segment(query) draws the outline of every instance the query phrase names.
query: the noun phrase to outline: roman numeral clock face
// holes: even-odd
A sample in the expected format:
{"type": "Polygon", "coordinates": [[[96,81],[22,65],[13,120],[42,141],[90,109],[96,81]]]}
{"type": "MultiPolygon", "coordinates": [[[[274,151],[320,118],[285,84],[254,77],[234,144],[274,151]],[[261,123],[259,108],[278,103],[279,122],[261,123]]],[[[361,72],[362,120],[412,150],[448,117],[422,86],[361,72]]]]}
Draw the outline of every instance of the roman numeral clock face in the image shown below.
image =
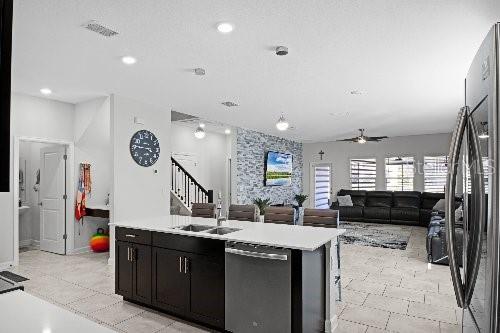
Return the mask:
{"type": "Polygon", "coordinates": [[[146,130],[140,130],[133,135],[130,142],[130,152],[133,159],[137,164],[144,167],[148,167],[154,165],[158,159],[160,155],[160,148],[158,140],[154,134],[146,130]]]}

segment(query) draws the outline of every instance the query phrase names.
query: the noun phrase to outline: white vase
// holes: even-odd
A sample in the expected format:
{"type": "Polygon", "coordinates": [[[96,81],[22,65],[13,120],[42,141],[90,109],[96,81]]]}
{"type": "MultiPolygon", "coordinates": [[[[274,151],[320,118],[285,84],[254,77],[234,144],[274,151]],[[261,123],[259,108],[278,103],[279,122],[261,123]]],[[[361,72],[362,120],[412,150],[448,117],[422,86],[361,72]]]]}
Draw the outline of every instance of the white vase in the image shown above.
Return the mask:
{"type": "Polygon", "coordinates": [[[297,224],[299,225],[303,225],[304,213],[304,207],[298,207],[298,211],[297,224]]]}
{"type": "Polygon", "coordinates": [[[259,215],[259,222],[264,223],[264,215],[259,215]]]}

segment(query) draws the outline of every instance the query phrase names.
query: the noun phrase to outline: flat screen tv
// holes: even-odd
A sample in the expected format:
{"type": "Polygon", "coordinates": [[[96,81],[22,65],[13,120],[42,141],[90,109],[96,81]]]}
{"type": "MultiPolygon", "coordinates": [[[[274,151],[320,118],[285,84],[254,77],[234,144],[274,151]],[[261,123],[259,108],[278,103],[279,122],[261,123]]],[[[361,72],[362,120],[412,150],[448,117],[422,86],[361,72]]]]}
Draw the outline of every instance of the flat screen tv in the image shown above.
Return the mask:
{"type": "Polygon", "coordinates": [[[291,185],[292,169],[292,155],[284,153],[270,151],[266,153],[265,174],[265,186],[284,186],[291,185]]]}

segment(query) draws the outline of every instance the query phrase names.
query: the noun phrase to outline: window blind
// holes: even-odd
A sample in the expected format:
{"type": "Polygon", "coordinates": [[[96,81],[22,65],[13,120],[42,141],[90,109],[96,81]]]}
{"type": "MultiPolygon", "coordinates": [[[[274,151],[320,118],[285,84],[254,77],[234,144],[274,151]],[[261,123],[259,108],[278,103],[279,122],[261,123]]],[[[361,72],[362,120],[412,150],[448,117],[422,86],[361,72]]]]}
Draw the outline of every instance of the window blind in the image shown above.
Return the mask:
{"type": "Polygon", "coordinates": [[[386,189],[392,191],[412,191],[414,187],[414,157],[390,157],[385,159],[385,167],[386,185],[386,189]]]}
{"type": "Polygon", "coordinates": [[[356,190],[376,190],[376,158],[357,158],[350,160],[350,175],[351,189],[356,190]]]}
{"type": "Polygon", "coordinates": [[[446,183],[447,173],[447,168],[448,156],[424,156],[424,188],[426,192],[444,193],[446,183]]]}

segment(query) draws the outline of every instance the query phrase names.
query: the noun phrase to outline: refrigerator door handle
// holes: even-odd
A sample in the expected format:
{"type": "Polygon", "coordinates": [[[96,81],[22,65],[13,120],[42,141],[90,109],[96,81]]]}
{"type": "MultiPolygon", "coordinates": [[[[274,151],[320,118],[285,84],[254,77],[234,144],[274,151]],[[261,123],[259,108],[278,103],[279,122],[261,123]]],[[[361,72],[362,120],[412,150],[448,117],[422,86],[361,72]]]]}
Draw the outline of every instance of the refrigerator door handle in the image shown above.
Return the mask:
{"type": "Polygon", "coordinates": [[[471,140],[470,145],[473,156],[473,175],[471,175],[471,195],[474,199],[474,204],[471,211],[471,219],[470,224],[474,223],[473,228],[472,240],[469,244],[472,251],[470,258],[467,265],[465,297],[465,305],[468,306],[472,298],[481,258],[482,240],[482,235],[485,218],[485,188],[483,172],[484,171],[480,149],[479,137],[472,117],[468,117],[468,126],[471,140]]]}
{"type": "Polygon", "coordinates": [[[457,124],[453,133],[450,146],[445,198],[445,224],[449,265],[458,307],[464,308],[464,288],[456,256],[455,243],[455,195],[457,172],[458,164],[460,156],[460,151],[465,132],[468,113],[468,107],[464,107],[459,112],[457,120],[457,124]]]}

